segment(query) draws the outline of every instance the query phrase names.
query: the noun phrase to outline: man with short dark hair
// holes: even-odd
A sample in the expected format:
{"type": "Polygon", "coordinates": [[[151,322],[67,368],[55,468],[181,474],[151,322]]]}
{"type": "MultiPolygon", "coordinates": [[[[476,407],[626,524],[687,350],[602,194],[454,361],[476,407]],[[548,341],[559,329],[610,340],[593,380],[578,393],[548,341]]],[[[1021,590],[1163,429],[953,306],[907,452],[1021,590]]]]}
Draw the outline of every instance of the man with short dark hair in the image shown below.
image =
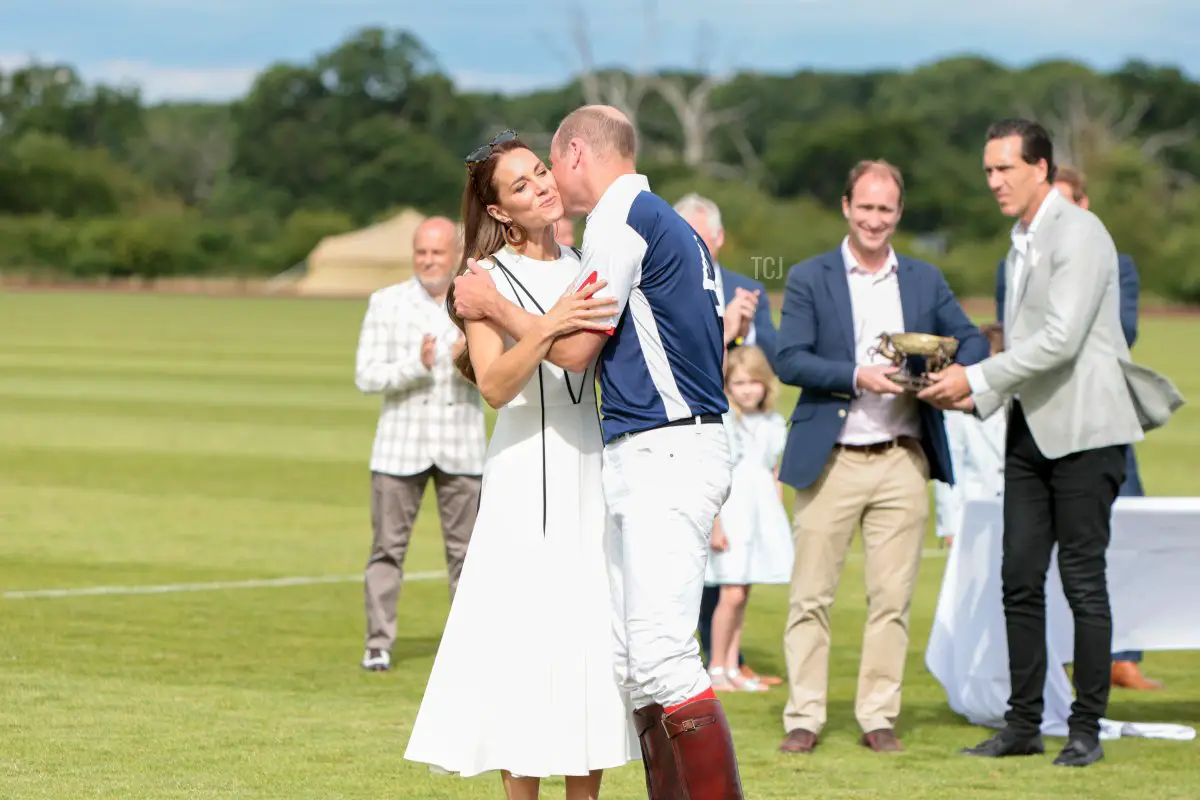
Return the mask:
{"type": "MultiPolygon", "coordinates": [[[[1118,265],[1121,327],[1130,350],[1136,342],[1138,326],[1139,282],[1137,270],[1131,255],[1118,253],[1118,265]]],[[[1126,651],[1112,654],[1112,685],[1125,688],[1143,690],[1162,689],[1162,684],[1144,677],[1139,666],[1144,654],[1140,651],[1126,651]]],[[[1054,184],[1060,195],[1084,209],[1090,209],[1086,177],[1083,172],[1067,165],[1059,165],[1056,171],[1054,184]]],[[[1144,492],[1138,469],[1134,447],[1130,445],[1125,448],[1126,464],[1125,478],[1119,491],[1119,496],[1143,496],[1144,492]]],[[[1005,282],[1005,260],[998,264],[996,296],[997,319],[1003,322],[1006,287],[1005,282]]]]}
{"type": "Polygon", "coordinates": [[[943,407],[975,411],[984,419],[1007,406],[1002,578],[1011,690],[1005,729],[964,753],[975,756],[998,757],[1044,753],[1041,731],[1047,663],[1045,581],[1055,544],[1063,587],[1074,617],[1075,643],[1073,678],[1076,696],[1068,723],[1069,739],[1053,763],[1062,766],[1088,766],[1103,757],[1099,722],[1106,713],[1109,695],[1112,624],[1106,575],[1111,509],[1124,475],[1124,446],[1144,438],[1143,430],[1163,425],[1183,401],[1168,380],[1150,370],[1132,364],[1119,320],[1117,252],[1105,227],[1095,215],[1063,199],[1055,187],[1054,149],[1045,128],[1030,120],[1010,119],[995,123],[987,132],[982,166],[1003,214],[1016,218],[1007,266],[1006,350],[973,366],[952,365],[933,377],[936,382],[918,396],[943,407]]]}

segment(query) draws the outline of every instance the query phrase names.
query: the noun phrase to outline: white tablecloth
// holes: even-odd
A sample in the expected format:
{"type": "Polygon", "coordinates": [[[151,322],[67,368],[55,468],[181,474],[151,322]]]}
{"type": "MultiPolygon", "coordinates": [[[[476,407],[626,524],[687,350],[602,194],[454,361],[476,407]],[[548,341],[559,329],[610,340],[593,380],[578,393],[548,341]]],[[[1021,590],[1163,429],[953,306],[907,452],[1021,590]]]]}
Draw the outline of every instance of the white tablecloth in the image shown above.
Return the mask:
{"type": "MultiPolygon", "coordinates": [[[[1108,578],[1114,628],[1113,650],[1200,650],[1200,498],[1149,498],[1120,497],[1114,507],[1108,562],[1108,578]]],[[[967,503],[962,530],[951,547],[926,655],[928,669],[946,690],[951,708],[977,725],[1002,725],[1010,690],[1007,649],[1000,574],[1003,521],[1001,500],[974,500],[967,503]]],[[[1046,736],[1065,736],[1073,694],[1063,664],[1073,660],[1073,621],[1062,590],[1056,562],[1052,561],[1047,581],[1048,664],[1043,731],[1046,736]]],[[[1105,721],[1105,738],[1126,735],[1195,738],[1192,728],[1105,721]]]]}

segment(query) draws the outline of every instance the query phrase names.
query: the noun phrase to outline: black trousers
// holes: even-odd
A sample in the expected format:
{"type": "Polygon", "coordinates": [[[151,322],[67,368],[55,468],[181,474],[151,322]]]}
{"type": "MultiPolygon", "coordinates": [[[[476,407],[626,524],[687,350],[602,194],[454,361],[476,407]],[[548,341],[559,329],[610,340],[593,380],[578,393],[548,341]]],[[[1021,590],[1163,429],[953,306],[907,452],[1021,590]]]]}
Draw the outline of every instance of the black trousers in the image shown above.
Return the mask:
{"type": "Polygon", "coordinates": [[[1029,735],[1039,732],[1044,708],[1043,698],[1047,667],[1045,583],[1054,544],[1058,544],[1058,565],[1064,591],[1073,614],[1075,631],[1073,681],[1076,696],[1068,722],[1070,734],[1095,740],[1099,734],[1099,719],[1106,714],[1111,684],[1111,653],[1112,625],[1106,575],[1106,554],[1110,539],[1111,509],[1125,475],[1125,449],[1120,445],[1079,452],[1056,459],[1046,458],[1037,447],[1018,401],[1014,401],[1009,420],[1006,446],[1002,580],[1011,684],[1010,707],[1005,720],[1013,730],[1029,735]]]}

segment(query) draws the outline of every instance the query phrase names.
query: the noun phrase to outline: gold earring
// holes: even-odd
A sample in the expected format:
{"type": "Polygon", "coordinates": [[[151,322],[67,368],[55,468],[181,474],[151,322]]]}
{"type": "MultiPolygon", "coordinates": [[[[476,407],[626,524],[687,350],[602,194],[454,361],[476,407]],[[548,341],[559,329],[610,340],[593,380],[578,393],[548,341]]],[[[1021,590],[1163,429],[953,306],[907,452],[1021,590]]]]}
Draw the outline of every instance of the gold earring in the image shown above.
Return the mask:
{"type": "Polygon", "coordinates": [[[509,222],[504,227],[503,233],[505,240],[511,247],[516,248],[524,244],[528,238],[527,232],[519,226],[509,222]]]}

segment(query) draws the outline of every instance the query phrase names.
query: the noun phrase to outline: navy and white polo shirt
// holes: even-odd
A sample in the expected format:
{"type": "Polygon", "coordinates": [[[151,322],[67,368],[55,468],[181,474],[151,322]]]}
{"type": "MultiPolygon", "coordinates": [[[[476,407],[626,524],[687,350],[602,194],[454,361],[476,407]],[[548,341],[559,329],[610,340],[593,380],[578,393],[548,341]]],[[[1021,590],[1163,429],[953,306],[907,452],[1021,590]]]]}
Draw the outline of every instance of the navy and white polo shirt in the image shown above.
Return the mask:
{"type": "Polygon", "coordinates": [[[598,296],[612,295],[619,305],[612,332],[600,355],[600,379],[602,428],[605,441],[694,416],[723,414],[729,409],[723,386],[723,311],[717,291],[714,261],[693,229],[667,202],[651,192],[645,176],[627,173],[613,182],[588,217],[582,245],[581,283],[594,272],[609,283],[598,296]]]}

